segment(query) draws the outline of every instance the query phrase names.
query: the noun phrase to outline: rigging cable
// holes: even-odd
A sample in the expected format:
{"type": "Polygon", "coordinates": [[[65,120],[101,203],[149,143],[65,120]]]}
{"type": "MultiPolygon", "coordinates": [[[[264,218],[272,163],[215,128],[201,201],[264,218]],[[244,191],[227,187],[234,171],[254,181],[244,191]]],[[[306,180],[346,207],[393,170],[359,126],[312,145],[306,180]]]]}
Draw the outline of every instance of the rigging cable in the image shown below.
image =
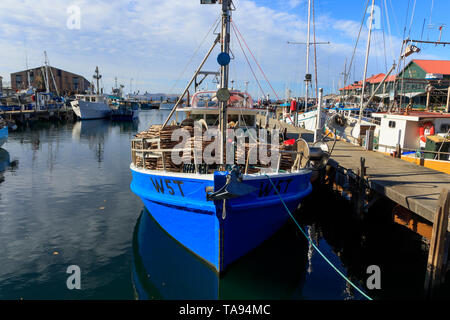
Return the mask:
{"type": "Polygon", "coordinates": [[[410,25],[408,36],[408,38],[410,37],[411,33],[412,26],[415,14],[416,1],[418,0],[414,0],[413,10],[412,11],[410,25]]]}
{"type": "Polygon", "coordinates": [[[236,32],[236,30],[234,24],[232,24],[232,28],[235,34],[238,41],[238,43],[242,51],[252,73],[260,89],[263,96],[265,96],[265,93],[261,86],[260,82],[259,82],[253,69],[247,56],[239,38],[236,32]]]}
{"type": "Polygon", "coordinates": [[[244,38],[240,32],[238,28],[234,22],[234,20],[231,20],[231,23],[234,27],[237,32],[240,36],[248,50],[252,56],[259,69],[263,75],[265,79],[271,88],[278,100],[280,100],[276,92],[272,86],[264,72],[247,44],[244,38]]]}
{"type": "Polygon", "coordinates": [[[318,79],[317,62],[316,43],[316,32],[315,25],[315,11],[314,0],[312,0],[312,4],[313,24],[313,35],[314,47],[313,45],[314,51],[314,60],[315,80],[315,86],[316,100],[317,105],[318,103],[318,79]]]}
{"type": "Polygon", "coordinates": [[[168,94],[171,94],[181,78],[184,74],[191,63],[206,40],[208,36],[211,32],[212,30],[216,29],[219,22],[220,17],[218,17],[212,25],[197,48],[194,52],[190,59],[185,66],[183,70],[179,75],[173,86],[170,89],[168,94]]]}
{"type": "Polygon", "coordinates": [[[392,33],[391,28],[389,15],[389,11],[386,0],[384,0],[384,4],[386,16],[386,22],[388,29],[389,39],[389,43],[390,55],[393,61],[394,59],[395,61],[395,55],[393,51],[392,33]]]}
{"type": "Polygon", "coordinates": [[[311,238],[303,229],[292,214],[280,194],[277,188],[271,179],[267,174],[264,175],[267,177],[271,184],[274,190],[280,199],[282,203],[286,210],[297,226],[301,232],[307,239],[308,241],[314,248],[331,267],[346,281],[368,300],[373,300],[372,298],[365,293],[359,288],[347,277],[324,255],[311,238]]]}
{"type": "MultiPolygon", "coordinates": [[[[369,0],[367,0],[363,16],[358,34],[355,45],[352,55],[351,60],[349,66],[349,74],[351,69],[356,52],[362,29],[362,27],[363,27],[366,15],[369,2],[369,0]]],[[[347,86],[348,76],[346,73],[344,76],[344,87],[346,87],[347,86]]]]}
{"type": "MultiPolygon", "coordinates": [[[[388,72],[387,60],[386,45],[385,32],[384,23],[383,19],[381,19],[383,22],[382,34],[383,38],[383,45],[384,55],[385,69],[386,71],[384,72],[388,72]]],[[[382,8],[382,16],[383,14],[383,6],[382,8]]]]}
{"type": "MultiPolygon", "coordinates": [[[[408,0],[408,4],[406,13],[404,29],[403,35],[403,39],[404,41],[405,40],[407,24],[407,22],[409,14],[409,9],[411,2],[411,0],[408,0]]],[[[404,88],[404,72],[402,73],[401,86],[401,90],[399,106],[401,108],[403,102],[404,88]]],[[[404,49],[405,42],[403,41],[402,46],[402,48],[400,54],[401,56],[404,49]]],[[[404,57],[403,61],[403,65],[405,68],[406,64],[406,60],[404,57]]],[[[399,63],[399,67],[401,66],[401,62],[399,63]]],[[[400,59],[401,60],[401,57],[400,55],[400,59]]]]}

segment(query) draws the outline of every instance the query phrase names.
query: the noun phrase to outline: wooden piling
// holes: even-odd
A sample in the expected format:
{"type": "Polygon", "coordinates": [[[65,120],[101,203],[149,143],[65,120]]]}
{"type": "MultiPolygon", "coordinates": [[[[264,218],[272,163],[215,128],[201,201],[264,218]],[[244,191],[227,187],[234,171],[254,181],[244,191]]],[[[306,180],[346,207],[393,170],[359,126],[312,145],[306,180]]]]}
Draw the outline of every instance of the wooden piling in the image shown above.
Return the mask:
{"type": "Polygon", "coordinates": [[[432,234],[432,238],[430,244],[425,281],[425,295],[430,298],[433,297],[445,279],[445,274],[447,270],[447,257],[448,249],[447,233],[450,205],[450,191],[447,189],[443,189],[440,195],[438,207],[435,215],[432,234]]]}
{"type": "Polygon", "coordinates": [[[401,158],[402,152],[402,150],[400,144],[398,144],[396,145],[395,158],[401,158]]]}
{"type": "Polygon", "coordinates": [[[359,220],[362,220],[364,216],[364,212],[366,196],[365,179],[366,174],[365,159],[366,158],[362,157],[360,159],[360,167],[358,171],[357,184],[357,189],[354,195],[356,203],[356,215],[359,220]]]}

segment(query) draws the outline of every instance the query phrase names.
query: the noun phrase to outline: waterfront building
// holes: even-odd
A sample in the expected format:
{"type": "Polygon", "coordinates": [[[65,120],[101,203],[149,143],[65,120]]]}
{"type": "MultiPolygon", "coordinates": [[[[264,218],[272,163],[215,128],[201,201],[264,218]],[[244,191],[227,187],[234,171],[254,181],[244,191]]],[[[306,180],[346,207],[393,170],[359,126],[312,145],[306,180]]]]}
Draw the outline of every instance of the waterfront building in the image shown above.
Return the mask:
{"type": "MultiPolygon", "coordinates": [[[[377,74],[372,76],[366,80],[367,86],[366,85],[365,97],[370,97],[375,92],[375,96],[373,101],[383,102],[387,104],[395,98],[397,102],[406,105],[410,104],[415,107],[419,107],[431,110],[447,108],[448,110],[447,102],[450,80],[450,60],[422,60],[416,59],[410,61],[398,75],[390,75],[376,93],[375,90],[385,77],[384,73],[377,74]]],[[[357,81],[338,90],[343,100],[356,102],[359,101],[361,94],[363,81],[357,81]]]]}
{"type": "MultiPolygon", "coordinates": [[[[49,83],[50,91],[54,92],[58,91],[59,93],[64,95],[67,94],[84,93],[91,85],[89,81],[80,75],[57,68],[49,66],[48,68],[49,76],[49,83]],[[56,84],[57,90],[54,89],[56,84]]],[[[45,90],[45,66],[44,66],[17,72],[11,74],[11,88],[15,91],[26,89],[31,86],[39,90],[45,90]]]]}

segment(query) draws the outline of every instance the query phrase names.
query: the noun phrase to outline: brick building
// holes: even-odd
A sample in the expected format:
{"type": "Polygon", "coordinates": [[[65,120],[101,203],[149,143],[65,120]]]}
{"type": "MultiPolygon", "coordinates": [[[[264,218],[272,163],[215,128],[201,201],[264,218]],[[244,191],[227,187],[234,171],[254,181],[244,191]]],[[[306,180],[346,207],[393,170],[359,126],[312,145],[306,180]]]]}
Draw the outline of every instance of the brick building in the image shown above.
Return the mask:
{"type": "MultiPolygon", "coordinates": [[[[83,93],[90,87],[90,82],[82,76],[50,66],[48,72],[50,92],[56,92],[53,80],[54,79],[59,92],[62,95],[78,93],[83,93]]],[[[14,91],[25,89],[30,85],[39,90],[45,90],[45,66],[27,70],[14,73],[11,74],[11,86],[14,91]],[[29,72],[30,83],[28,83],[28,74],[29,72]]]]}

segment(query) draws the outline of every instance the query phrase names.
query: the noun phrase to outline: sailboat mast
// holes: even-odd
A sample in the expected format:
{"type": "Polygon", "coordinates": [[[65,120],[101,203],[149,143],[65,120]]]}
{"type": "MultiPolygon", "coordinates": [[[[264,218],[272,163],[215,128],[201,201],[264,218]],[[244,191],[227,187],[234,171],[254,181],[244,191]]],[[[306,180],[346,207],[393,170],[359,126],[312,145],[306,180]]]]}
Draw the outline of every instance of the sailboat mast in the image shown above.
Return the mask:
{"type": "Polygon", "coordinates": [[[361,97],[360,110],[359,115],[358,122],[359,126],[361,124],[364,100],[364,96],[366,85],[367,70],[368,64],[368,59],[370,50],[371,36],[373,21],[373,17],[375,4],[375,0],[372,0],[372,3],[370,21],[369,28],[367,46],[366,50],[365,65],[364,70],[363,83],[361,97]]]}
{"type": "MultiPolygon", "coordinates": [[[[222,0],[222,20],[221,43],[221,52],[226,53],[228,56],[230,52],[230,34],[231,12],[231,6],[232,0],[222,0]]],[[[228,121],[227,120],[227,101],[221,101],[219,105],[220,107],[219,119],[220,129],[221,160],[221,164],[226,164],[226,134],[228,121]]],[[[229,64],[221,65],[221,76],[220,89],[228,89],[229,73],[229,64]]]]}
{"type": "Polygon", "coordinates": [[[305,112],[307,111],[308,103],[309,85],[310,80],[311,82],[311,77],[309,73],[309,64],[310,44],[310,32],[311,12],[311,0],[308,0],[308,23],[307,28],[306,53],[306,65],[305,86],[305,112]]]}

